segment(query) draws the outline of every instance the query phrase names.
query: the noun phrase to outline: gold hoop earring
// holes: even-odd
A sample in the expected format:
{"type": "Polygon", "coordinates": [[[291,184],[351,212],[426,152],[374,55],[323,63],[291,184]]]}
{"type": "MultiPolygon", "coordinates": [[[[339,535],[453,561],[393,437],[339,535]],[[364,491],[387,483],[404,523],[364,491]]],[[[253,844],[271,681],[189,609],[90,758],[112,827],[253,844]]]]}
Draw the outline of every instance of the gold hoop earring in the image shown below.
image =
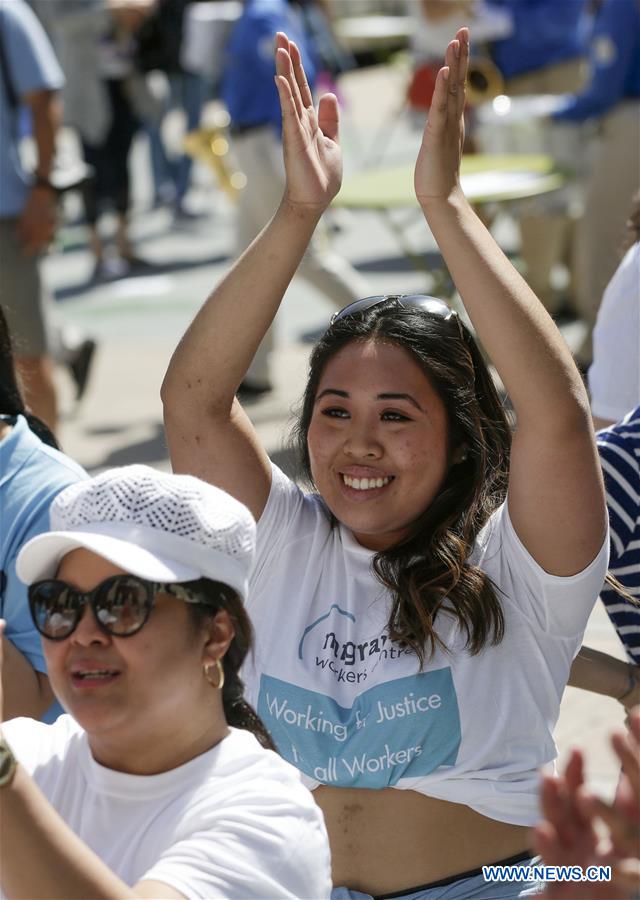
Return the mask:
{"type": "Polygon", "coordinates": [[[204,675],[207,681],[217,690],[222,690],[225,682],[225,673],[220,657],[215,662],[204,666],[204,675]],[[211,676],[211,671],[214,667],[216,668],[218,675],[217,683],[214,683],[211,676]]]}

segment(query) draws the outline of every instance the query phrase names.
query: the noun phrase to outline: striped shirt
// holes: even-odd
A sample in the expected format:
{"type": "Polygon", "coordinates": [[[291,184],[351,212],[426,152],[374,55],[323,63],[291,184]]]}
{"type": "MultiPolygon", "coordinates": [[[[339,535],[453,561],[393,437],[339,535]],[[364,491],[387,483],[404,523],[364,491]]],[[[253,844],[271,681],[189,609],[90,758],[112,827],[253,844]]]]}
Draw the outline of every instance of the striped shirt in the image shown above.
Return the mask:
{"type": "MultiPolygon", "coordinates": [[[[611,532],[611,543],[610,570],[633,597],[640,601],[640,406],[631,412],[619,423],[598,433],[597,442],[605,480],[611,532]]],[[[605,584],[601,596],[602,600],[631,661],[640,664],[640,607],[633,606],[605,584]]]]}

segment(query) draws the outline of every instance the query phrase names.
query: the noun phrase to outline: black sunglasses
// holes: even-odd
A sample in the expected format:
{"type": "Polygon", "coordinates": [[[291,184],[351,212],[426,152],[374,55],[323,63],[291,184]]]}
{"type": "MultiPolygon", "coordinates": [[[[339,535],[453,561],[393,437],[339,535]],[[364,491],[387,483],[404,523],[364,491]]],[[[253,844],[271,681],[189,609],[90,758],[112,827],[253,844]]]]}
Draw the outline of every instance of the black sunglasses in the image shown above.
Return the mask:
{"type": "Polygon", "coordinates": [[[334,313],[330,321],[330,327],[341,320],[355,314],[364,312],[389,300],[396,300],[403,306],[418,309],[428,314],[441,318],[446,321],[459,318],[456,311],[450,308],[444,301],[428,295],[419,294],[377,295],[354,301],[342,309],[334,313]]]}
{"type": "Polygon", "coordinates": [[[35,627],[42,636],[50,640],[64,640],[72,634],[80,622],[85,606],[89,603],[98,625],[108,635],[119,637],[127,637],[136,634],[147,622],[158,593],[167,593],[187,603],[206,605],[206,598],[181,584],[152,582],[133,575],[117,575],[102,582],[89,592],[80,592],[62,580],[52,579],[37,582],[28,587],[29,607],[35,627]]]}

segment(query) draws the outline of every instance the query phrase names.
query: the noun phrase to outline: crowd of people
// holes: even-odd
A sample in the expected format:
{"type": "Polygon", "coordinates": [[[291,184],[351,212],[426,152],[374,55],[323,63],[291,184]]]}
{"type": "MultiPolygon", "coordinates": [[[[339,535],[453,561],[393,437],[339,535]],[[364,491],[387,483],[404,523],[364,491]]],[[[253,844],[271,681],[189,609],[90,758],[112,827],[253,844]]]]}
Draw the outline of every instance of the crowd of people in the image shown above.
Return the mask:
{"type": "MultiPolygon", "coordinates": [[[[312,95],[314,56],[284,0],[248,0],[228,43],[233,52],[222,80],[238,154],[269,170],[268,193],[255,173],[239,213],[238,257],[207,298],[176,348],[160,388],[172,473],[132,464],[90,477],[57,446],[55,408],[24,382],[19,281],[0,286],[0,568],[2,688],[0,692],[0,894],[5,897],[326,898],[337,900],[548,897],[621,900],[640,890],[640,592],[640,351],[639,195],[629,221],[629,246],[606,290],[595,326],[588,386],[551,316],[468,202],[460,185],[471,37],[464,25],[448,43],[435,82],[414,173],[415,199],[459,293],[470,323],[442,299],[420,294],[369,295],[345,259],[319,250],[317,228],[341,185],[340,113],[336,94],[312,95]],[[269,388],[270,328],[296,272],[322,287],[338,309],[312,351],[294,436],[303,476],[295,482],[270,459],[240,398],[269,388]],[[554,775],[554,732],[566,684],[608,695],[624,706],[628,727],[610,738],[621,769],[614,798],[605,800],[588,789],[579,751],[554,775]],[[582,645],[587,622],[600,595],[625,650],[626,662],[582,645]]],[[[118,256],[135,267],[127,230],[129,190],[121,109],[135,110],[127,47],[163,1],[56,0],[61,26],[86,53],[89,22],[102,47],[90,70],[107,114],[99,130],[82,140],[96,175],[84,188],[95,264],[103,262],[96,215],[108,193],[119,217],[118,256]]],[[[30,106],[42,141],[31,179],[12,157],[1,164],[15,176],[16,203],[4,222],[18,256],[37,273],[36,254],[52,235],[52,149],[62,75],[36,17],[21,0],[0,4],[0,40],[8,23],[24,41],[5,50],[3,103],[10,109],[5,71],[20,56],[17,96],[30,106]]],[[[41,287],[34,281],[32,316],[46,323],[41,287]]],[[[173,200],[184,204],[184,169],[173,200]]],[[[50,362],[44,339],[37,358],[50,362]]]]}

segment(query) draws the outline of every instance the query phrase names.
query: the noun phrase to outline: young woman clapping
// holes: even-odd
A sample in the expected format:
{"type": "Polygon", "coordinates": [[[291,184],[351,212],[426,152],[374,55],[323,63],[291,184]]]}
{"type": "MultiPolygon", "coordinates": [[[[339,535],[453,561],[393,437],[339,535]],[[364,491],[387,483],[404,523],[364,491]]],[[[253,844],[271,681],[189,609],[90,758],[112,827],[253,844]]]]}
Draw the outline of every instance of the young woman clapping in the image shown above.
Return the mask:
{"type": "Polygon", "coordinates": [[[270,462],[235,394],[321,216],[341,186],[337,99],[325,94],[316,113],[296,46],[280,34],[275,55],[282,112],[287,187],[275,217],[212,293],[176,350],[162,388],[173,467],[218,484],[248,505],[258,520],[258,549],[249,608],[256,631],[256,658],[245,667],[248,691],[281,753],[301,770],[325,816],[331,842],[335,896],[518,897],[531,883],[484,884],[482,864],[531,857],[531,827],[538,818],[538,768],[556,756],[552,733],[569,668],[607,569],[607,529],[603,492],[586,393],[568,350],[549,316],[486,231],[462,193],[459,180],[469,36],[462,28],[448,47],[415,169],[415,194],[481,340],[511,397],[518,421],[513,438],[477,343],[456,314],[438,299],[415,295],[366,298],[337,313],[313,353],[298,428],[301,453],[313,490],[306,494],[270,462]]]}

